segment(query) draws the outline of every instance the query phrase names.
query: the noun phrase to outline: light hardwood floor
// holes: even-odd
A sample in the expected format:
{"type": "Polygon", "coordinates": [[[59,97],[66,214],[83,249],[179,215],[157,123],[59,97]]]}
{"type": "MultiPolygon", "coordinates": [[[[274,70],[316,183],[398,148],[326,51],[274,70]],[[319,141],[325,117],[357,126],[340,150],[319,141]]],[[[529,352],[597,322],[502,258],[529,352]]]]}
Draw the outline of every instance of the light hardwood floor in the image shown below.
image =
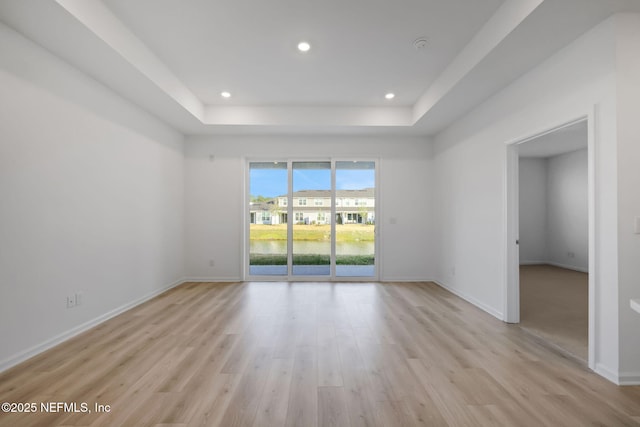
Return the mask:
{"type": "Polygon", "coordinates": [[[92,410],[95,402],[111,406],[110,413],[0,414],[0,426],[318,426],[582,426],[589,425],[620,426],[640,425],[640,387],[618,387],[536,343],[518,327],[503,323],[431,283],[188,283],[172,290],[0,375],[0,399],[4,402],[86,402],[92,410]]]}
{"type": "Polygon", "coordinates": [[[520,326],[526,330],[573,356],[586,364],[588,357],[588,274],[549,265],[524,265],[520,267],[520,285],[521,319],[520,326]]]}

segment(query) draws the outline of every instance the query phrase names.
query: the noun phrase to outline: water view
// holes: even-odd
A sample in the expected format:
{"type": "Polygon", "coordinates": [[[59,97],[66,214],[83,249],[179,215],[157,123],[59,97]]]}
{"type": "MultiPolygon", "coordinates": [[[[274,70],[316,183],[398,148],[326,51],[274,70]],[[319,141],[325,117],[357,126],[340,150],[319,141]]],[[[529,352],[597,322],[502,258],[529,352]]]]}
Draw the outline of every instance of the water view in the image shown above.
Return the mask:
{"type": "Polygon", "coordinates": [[[250,163],[249,248],[249,271],[251,275],[296,275],[319,276],[331,274],[331,243],[335,241],[335,276],[375,276],[375,161],[329,161],[283,162],[275,161],[270,162],[254,162],[250,163]],[[292,246],[287,248],[287,237],[292,235],[292,246]],[[335,224],[335,234],[332,233],[332,223],[335,224]],[[335,181],[331,178],[335,172],[335,181]]]}
{"type": "MultiPolygon", "coordinates": [[[[287,241],[268,241],[250,240],[250,254],[274,254],[287,255],[287,241]]],[[[370,242],[336,242],[336,253],[346,255],[374,255],[375,242],[370,242]]],[[[296,241],[296,252],[302,254],[313,254],[330,255],[330,247],[325,242],[305,241],[296,241]]]]}

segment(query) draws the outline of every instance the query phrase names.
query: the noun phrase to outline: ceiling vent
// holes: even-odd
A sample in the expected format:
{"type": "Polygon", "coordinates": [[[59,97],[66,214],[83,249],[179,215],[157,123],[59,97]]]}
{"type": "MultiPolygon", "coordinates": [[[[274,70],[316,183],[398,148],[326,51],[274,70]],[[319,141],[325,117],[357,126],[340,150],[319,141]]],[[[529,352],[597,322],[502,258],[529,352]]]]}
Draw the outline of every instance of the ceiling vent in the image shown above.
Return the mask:
{"type": "Polygon", "coordinates": [[[413,41],[413,45],[416,50],[421,50],[427,47],[428,42],[426,37],[420,37],[413,41]]]}

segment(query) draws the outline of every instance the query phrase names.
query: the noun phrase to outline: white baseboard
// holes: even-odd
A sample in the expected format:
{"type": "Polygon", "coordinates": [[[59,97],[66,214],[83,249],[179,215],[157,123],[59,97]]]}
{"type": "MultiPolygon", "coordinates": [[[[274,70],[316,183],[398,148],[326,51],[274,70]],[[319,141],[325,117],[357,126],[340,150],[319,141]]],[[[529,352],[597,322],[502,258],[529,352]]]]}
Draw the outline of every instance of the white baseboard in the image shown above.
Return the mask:
{"type": "Polygon", "coordinates": [[[567,269],[568,270],[578,271],[581,273],[588,273],[589,271],[588,269],[580,267],[576,267],[575,265],[562,264],[558,262],[549,261],[545,260],[535,261],[527,260],[523,261],[521,260],[519,265],[540,265],[544,264],[567,269]]]}
{"type": "MultiPolygon", "coordinates": [[[[239,277],[187,277],[183,280],[186,282],[240,282],[244,280],[239,277]]],[[[388,277],[379,279],[382,282],[428,282],[433,280],[420,277],[408,277],[405,276],[401,277],[388,277]]],[[[269,279],[276,281],[281,281],[284,279],[276,278],[274,279],[261,277],[257,281],[265,281],[269,279]]],[[[349,277],[339,277],[335,279],[349,281],[349,277]]],[[[370,279],[364,278],[356,278],[362,281],[370,281],[370,279]]],[[[314,281],[318,281],[315,278],[314,281]]]]}
{"type": "Polygon", "coordinates": [[[208,282],[239,282],[244,281],[239,277],[186,277],[183,282],[197,282],[201,283],[208,282]]]}
{"type": "Polygon", "coordinates": [[[545,260],[541,260],[537,261],[527,260],[523,261],[521,260],[519,265],[540,265],[544,264],[567,269],[568,270],[578,271],[581,273],[588,273],[589,271],[588,269],[580,267],[576,267],[575,265],[562,264],[558,262],[556,262],[545,260]]]}
{"type": "Polygon", "coordinates": [[[620,374],[618,383],[619,385],[628,386],[635,386],[640,385],[640,372],[624,372],[620,374]]]}
{"type": "Polygon", "coordinates": [[[594,371],[595,372],[606,379],[617,385],[620,385],[620,380],[619,376],[607,367],[599,363],[596,363],[594,371]]]}
{"type": "Polygon", "coordinates": [[[0,362],[0,373],[26,360],[55,346],[108,320],[145,302],[185,282],[185,279],[180,279],[160,289],[155,290],[141,297],[75,327],[51,338],[42,343],[32,347],[8,358],[0,362]]]}
{"type": "Polygon", "coordinates": [[[597,363],[594,371],[598,374],[615,384],[621,386],[635,386],[640,385],[640,372],[622,372],[618,374],[614,372],[605,366],[599,363],[597,363]]]}
{"type": "Polygon", "coordinates": [[[548,261],[544,260],[520,260],[519,264],[522,265],[535,265],[548,264],[548,261]]]}
{"type": "Polygon", "coordinates": [[[518,263],[521,265],[549,265],[570,270],[584,273],[588,273],[588,269],[571,265],[564,264],[550,261],[546,260],[522,260],[518,263]]]}
{"type": "Polygon", "coordinates": [[[588,269],[580,267],[576,267],[575,265],[562,264],[558,262],[556,262],[545,260],[534,261],[530,260],[521,260],[519,265],[538,265],[545,264],[567,269],[568,270],[578,271],[581,273],[588,273],[589,271],[588,269]]]}
{"type": "Polygon", "coordinates": [[[575,271],[584,273],[588,273],[588,269],[583,268],[575,266],[558,263],[549,261],[546,264],[561,268],[562,268],[575,271]]]}
{"type": "Polygon", "coordinates": [[[399,277],[385,277],[380,279],[381,282],[429,282],[433,280],[417,277],[412,277],[403,276],[399,277]]]}
{"type": "Polygon", "coordinates": [[[430,280],[435,283],[444,289],[461,298],[479,308],[497,318],[502,321],[504,320],[503,313],[485,304],[473,297],[467,294],[445,284],[441,281],[437,280],[430,280]]]}

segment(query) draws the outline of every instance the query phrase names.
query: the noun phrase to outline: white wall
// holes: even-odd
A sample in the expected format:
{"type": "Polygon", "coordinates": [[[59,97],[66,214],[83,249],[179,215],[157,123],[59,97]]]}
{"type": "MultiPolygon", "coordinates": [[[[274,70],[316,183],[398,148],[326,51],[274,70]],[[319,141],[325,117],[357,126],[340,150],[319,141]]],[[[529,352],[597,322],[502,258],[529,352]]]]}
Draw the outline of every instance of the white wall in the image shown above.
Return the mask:
{"type": "Polygon", "coordinates": [[[519,163],[519,244],[520,264],[539,264],[548,262],[547,241],[547,162],[545,158],[520,158],[519,163]]]}
{"type": "Polygon", "coordinates": [[[547,163],[547,235],[548,263],[588,273],[588,154],[586,149],[583,149],[548,158],[547,163]]]}
{"type": "Polygon", "coordinates": [[[430,145],[425,138],[364,137],[254,136],[222,137],[192,137],[187,139],[185,150],[186,254],[186,271],[189,278],[201,280],[241,280],[243,272],[243,216],[244,172],[247,158],[291,158],[310,159],[328,156],[351,158],[379,158],[380,215],[378,223],[381,246],[380,262],[382,280],[423,280],[432,278],[433,238],[431,213],[433,209],[431,199],[432,177],[431,172],[430,145]],[[209,267],[209,260],[214,260],[215,267],[209,267]]]}
{"type": "MultiPolygon", "coordinates": [[[[547,263],[588,273],[588,154],[586,148],[547,158],[520,158],[519,165],[520,207],[519,211],[520,219],[520,264],[532,264],[547,263]]],[[[527,143],[535,143],[535,140],[527,143]]]]}
{"type": "Polygon", "coordinates": [[[638,384],[640,380],[640,316],[629,308],[629,299],[640,297],[640,234],[634,234],[634,218],[640,216],[640,169],[637,164],[640,157],[640,121],[638,115],[640,108],[640,36],[640,15],[620,15],[616,17],[618,30],[616,42],[617,65],[618,73],[617,81],[618,137],[618,196],[620,201],[618,209],[619,279],[619,313],[621,349],[620,358],[620,370],[623,376],[638,384]]]}
{"type": "Polygon", "coordinates": [[[618,338],[618,216],[616,106],[615,19],[608,19],[491,98],[436,137],[434,149],[434,171],[437,176],[434,205],[439,207],[436,223],[440,252],[436,264],[438,282],[502,319],[504,310],[506,282],[506,144],[558,126],[586,115],[595,109],[595,158],[597,202],[595,215],[596,241],[595,263],[598,267],[593,275],[596,285],[595,311],[596,317],[595,365],[598,372],[615,381],[620,379],[619,361],[621,348],[618,338]]]}
{"type": "Polygon", "coordinates": [[[148,296],[159,292],[183,277],[183,149],[181,136],[92,80],[4,26],[0,25],[0,264],[0,370],[12,365],[148,296]],[[66,295],[83,292],[82,305],[67,310],[66,295]]]}

